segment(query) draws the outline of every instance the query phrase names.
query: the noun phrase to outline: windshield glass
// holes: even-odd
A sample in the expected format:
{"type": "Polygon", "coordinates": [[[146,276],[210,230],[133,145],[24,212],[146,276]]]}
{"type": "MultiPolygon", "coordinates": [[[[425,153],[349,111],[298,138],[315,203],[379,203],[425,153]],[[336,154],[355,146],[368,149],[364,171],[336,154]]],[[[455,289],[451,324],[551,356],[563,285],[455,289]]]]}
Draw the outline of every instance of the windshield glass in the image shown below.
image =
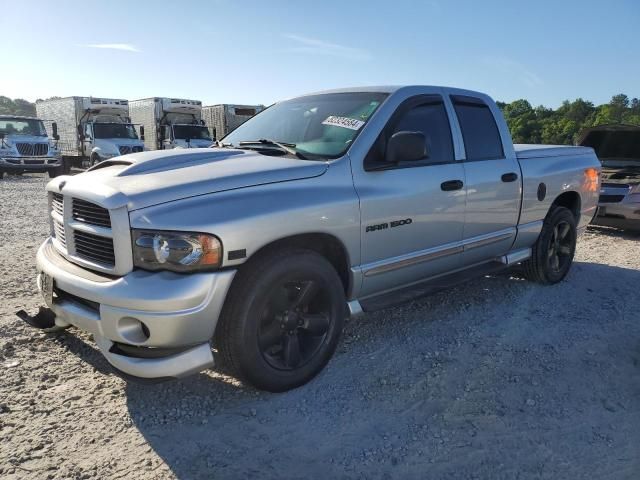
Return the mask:
{"type": "Polygon", "coordinates": [[[241,142],[255,141],[261,139],[272,140],[289,145],[306,158],[337,158],[343,155],[362,128],[387,96],[383,93],[354,92],[347,93],[322,94],[297,98],[277,103],[250,119],[224,138],[221,143],[239,148],[241,142]]]}
{"type": "Polygon", "coordinates": [[[22,135],[45,136],[47,135],[42,121],[34,119],[6,118],[0,118],[0,133],[4,133],[6,135],[22,135]]]}
{"type": "Polygon", "coordinates": [[[105,123],[94,123],[94,134],[95,138],[102,139],[120,138],[125,139],[139,139],[133,125],[129,124],[105,123]]]}
{"type": "Polygon", "coordinates": [[[212,141],[207,127],[203,126],[193,125],[173,125],[174,133],[174,138],[183,140],[185,139],[196,140],[205,140],[212,141]]]}

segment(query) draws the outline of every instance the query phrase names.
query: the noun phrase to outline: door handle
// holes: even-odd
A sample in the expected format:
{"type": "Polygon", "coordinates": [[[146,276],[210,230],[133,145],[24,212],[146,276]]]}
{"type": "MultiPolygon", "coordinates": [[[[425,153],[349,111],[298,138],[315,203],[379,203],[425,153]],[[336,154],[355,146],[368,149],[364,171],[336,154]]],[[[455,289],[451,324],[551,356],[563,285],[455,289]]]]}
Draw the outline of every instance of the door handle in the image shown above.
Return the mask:
{"type": "Polygon", "coordinates": [[[518,179],[518,175],[516,173],[512,172],[508,173],[503,174],[501,178],[502,182],[512,182],[517,180],[518,179]]]}
{"type": "Polygon", "coordinates": [[[446,191],[453,191],[462,189],[464,185],[462,181],[460,180],[449,180],[451,181],[446,181],[442,183],[441,184],[441,190],[446,191]]]}

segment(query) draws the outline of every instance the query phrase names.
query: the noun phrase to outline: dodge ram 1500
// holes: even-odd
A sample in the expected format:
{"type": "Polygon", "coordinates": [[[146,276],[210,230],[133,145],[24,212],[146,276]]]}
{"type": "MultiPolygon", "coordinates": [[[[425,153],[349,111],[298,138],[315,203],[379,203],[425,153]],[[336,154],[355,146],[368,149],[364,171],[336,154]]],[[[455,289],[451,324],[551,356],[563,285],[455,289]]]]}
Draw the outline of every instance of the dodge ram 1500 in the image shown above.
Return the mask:
{"type": "Polygon", "coordinates": [[[598,200],[600,164],[591,147],[513,145],[505,121],[493,100],[482,93],[445,87],[407,86],[346,89],[311,94],[276,103],[239,127],[212,148],[135,153],[104,161],[81,175],[56,177],[47,185],[51,235],[37,251],[38,285],[48,306],[33,318],[23,313],[24,319],[41,327],[75,327],[91,332],[102,353],[115,368],[129,376],[156,379],[181,377],[211,367],[218,359],[240,378],[265,390],[282,391],[302,385],[320,372],[335,351],[346,316],[385,306],[478,275],[519,264],[527,279],[551,285],[565,278],[572,263],[577,237],[594,216],[598,200]]]}

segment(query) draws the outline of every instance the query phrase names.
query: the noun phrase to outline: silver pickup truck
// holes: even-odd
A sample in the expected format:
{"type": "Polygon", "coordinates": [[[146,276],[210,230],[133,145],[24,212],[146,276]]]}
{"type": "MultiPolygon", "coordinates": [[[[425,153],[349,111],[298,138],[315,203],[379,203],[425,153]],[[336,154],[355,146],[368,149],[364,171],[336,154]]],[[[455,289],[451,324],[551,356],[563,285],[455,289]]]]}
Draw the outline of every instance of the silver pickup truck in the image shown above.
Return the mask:
{"type": "Polygon", "coordinates": [[[215,357],[240,379],[269,391],[283,391],[306,383],[324,367],[335,350],[346,316],[384,307],[478,275],[517,265],[529,279],[548,285],[563,280],[571,265],[578,235],[591,222],[598,201],[600,164],[591,147],[514,146],[500,111],[488,96],[475,92],[443,87],[409,86],[333,90],[278,102],[239,127],[214,148],[135,153],[108,160],[79,175],[58,177],[47,185],[51,234],[37,252],[38,284],[49,308],[24,319],[39,327],[77,327],[91,333],[104,356],[118,371],[137,378],[158,379],[181,377],[213,366],[215,357]]]}

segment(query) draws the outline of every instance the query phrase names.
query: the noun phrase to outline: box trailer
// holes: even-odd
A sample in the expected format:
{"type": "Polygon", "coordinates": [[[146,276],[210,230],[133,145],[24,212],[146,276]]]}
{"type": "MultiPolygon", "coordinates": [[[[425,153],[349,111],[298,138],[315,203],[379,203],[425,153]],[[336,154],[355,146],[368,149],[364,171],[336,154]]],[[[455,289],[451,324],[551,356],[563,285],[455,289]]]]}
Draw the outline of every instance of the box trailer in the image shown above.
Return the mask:
{"type": "MultiPolygon", "coordinates": [[[[38,116],[56,122],[60,138],[59,143],[66,171],[72,166],[87,167],[116,156],[143,151],[143,142],[139,137],[129,117],[128,100],[91,97],[74,96],[70,97],[36,101],[36,109],[38,116]]],[[[144,136],[143,128],[140,137],[144,136]]]]}
{"type": "Polygon", "coordinates": [[[219,105],[204,106],[202,109],[202,117],[209,130],[211,137],[215,140],[219,140],[231,132],[247,120],[264,109],[264,105],[217,104],[219,105]]]}
{"type": "Polygon", "coordinates": [[[148,150],[207,147],[211,145],[213,140],[202,120],[202,102],[197,100],[158,97],[129,101],[130,114],[133,122],[144,126],[146,132],[145,145],[148,150]]]}

